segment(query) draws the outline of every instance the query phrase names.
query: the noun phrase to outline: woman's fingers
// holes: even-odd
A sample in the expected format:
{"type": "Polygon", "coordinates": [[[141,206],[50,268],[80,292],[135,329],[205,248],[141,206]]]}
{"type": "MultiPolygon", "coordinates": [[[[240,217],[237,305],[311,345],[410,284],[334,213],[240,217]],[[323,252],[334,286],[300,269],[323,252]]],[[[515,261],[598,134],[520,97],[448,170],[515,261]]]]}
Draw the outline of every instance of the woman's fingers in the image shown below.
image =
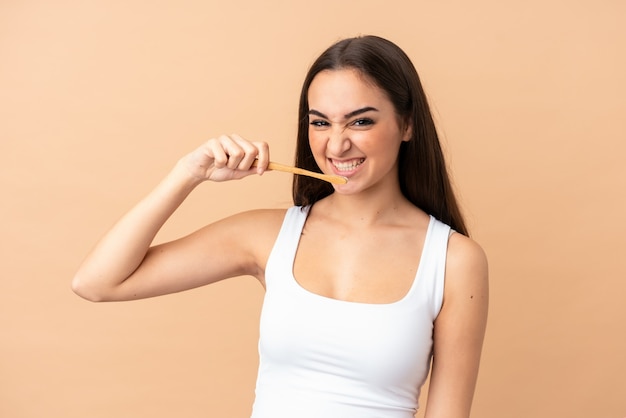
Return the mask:
{"type": "Polygon", "coordinates": [[[253,162],[257,157],[259,150],[250,142],[235,134],[234,134],[227,138],[230,140],[226,143],[231,147],[226,149],[229,156],[229,160],[227,164],[228,168],[245,171],[249,170],[253,162]]]}
{"type": "Polygon", "coordinates": [[[269,162],[269,147],[267,143],[263,142],[252,142],[245,139],[238,135],[235,134],[231,135],[222,135],[219,137],[208,140],[203,146],[205,151],[203,153],[207,160],[203,165],[207,168],[206,173],[206,178],[211,180],[218,181],[233,179],[238,179],[254,173],[261,174],[264,172],[269,162]],[[251,169],[252,165],[257,158],[259,161],[257,168],[251,169]]]}
{"type": "Polygon", "coordinates": [[[253,142],[254,146],[258,149],[258,153],[256,158],[257,162],[256,170],[257,174],[262,175],[267,168],[269,164],[270,160],[269,145],[265,142],[253,142]]]}

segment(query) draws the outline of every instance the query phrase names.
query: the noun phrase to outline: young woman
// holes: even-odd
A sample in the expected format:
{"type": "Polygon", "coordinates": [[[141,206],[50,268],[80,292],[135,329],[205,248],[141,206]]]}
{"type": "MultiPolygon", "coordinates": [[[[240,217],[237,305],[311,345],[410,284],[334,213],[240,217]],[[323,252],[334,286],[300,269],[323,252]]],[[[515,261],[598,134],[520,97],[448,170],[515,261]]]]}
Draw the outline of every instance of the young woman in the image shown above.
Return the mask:
{"type": "Polygon", "coordinates": [[[426,418],[469,417],[487,317],[488,292],[486,255],[469,237],[452,191],[437,134],[417,73],[406,54],[394,44],[380,37],[366,36],[339,41],[320,56],[306,76],[300,100],[296,166],[348,178],[347,184],[334,185],[298,175],[293,182],[294,207],[284,210],[253,210],[228,217],[175,241],[155,246],[150,245],[161,227],[194,188],[203,181],[227,181],[265,172],[270,158],[268,145],[232,135],[211,139],[180,160],[162,182],[107,233],[83,263],[73,281],[73,290],[91,301],[130,300],[183,291],[234,276],[252,275],[266,288],[260,327],[260,361],[253,418],[356,417],[410,418],[417,412],[419,392],[432,366],[426,418]],[[254,230],[255,240],[244,239],[254,230]]]}

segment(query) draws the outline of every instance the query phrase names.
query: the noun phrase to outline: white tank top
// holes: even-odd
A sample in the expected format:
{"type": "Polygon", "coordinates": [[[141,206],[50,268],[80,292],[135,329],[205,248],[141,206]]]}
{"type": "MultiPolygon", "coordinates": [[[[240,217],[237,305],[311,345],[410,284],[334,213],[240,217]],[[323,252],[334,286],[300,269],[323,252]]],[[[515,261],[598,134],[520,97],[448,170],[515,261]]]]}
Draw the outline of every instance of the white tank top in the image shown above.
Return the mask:
{"type": "Polygon", "coordinates": [[[432,353],[433,323],[442,305],[446,256],[450,227],[431,217],[416,276],[408,293],[396,303],[374,304],[342,301],[312,293],[299,285],[293,275],[293,266],[300,237],[309,208],[291,207],[288,211],[266,266],[266,291],[261,315],[259,349],[260,360],[252,418],[413,418],[417,410],[420,390],[428,375],[432,353]]]}

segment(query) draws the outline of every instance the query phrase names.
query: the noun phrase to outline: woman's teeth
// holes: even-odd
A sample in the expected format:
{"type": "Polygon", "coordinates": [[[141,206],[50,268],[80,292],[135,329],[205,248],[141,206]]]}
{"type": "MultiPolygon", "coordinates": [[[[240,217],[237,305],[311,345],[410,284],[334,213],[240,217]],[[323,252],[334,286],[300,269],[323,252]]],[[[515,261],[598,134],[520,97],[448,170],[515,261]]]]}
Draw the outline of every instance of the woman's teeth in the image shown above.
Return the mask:
{"type": "Polygon", "coordinates": [[[333,162],[333,165],[340,171],[349,171],[354,169],[365,161],[365,158],[360,158],[362,159],[357,159],[349,161],[339,162],[333,162]]]}

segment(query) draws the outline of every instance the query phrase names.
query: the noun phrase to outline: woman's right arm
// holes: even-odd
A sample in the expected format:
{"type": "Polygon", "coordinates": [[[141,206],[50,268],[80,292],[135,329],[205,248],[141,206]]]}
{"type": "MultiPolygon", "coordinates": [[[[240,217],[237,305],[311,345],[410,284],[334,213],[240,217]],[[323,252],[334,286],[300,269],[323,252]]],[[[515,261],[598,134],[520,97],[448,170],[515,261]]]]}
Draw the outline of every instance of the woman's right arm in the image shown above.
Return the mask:
{"type": "Polygon", "coordinates": [[[151,247],[152,242],[159,230],[194,188],[205,180],[224,181],[242,178],[252,174],[262,174],[269,162],[269,151],[266,143],[250,143],[235,134],[212,139],[181,159],[159,185],[116,223],[97,244],[81,265],[72,282],[72,289],[81,297],[93,301],[126,300],[143,298],[181,291],[237,275],[254,273],[253,251],[239,237],[246,236],[245,230],[253,226],[255,217],[251,214],[235,216],[208,226],[184,238],[157,246],[151,247]],[[255,168],[250,167],[257,158],[259,162],[255,168]]]}

